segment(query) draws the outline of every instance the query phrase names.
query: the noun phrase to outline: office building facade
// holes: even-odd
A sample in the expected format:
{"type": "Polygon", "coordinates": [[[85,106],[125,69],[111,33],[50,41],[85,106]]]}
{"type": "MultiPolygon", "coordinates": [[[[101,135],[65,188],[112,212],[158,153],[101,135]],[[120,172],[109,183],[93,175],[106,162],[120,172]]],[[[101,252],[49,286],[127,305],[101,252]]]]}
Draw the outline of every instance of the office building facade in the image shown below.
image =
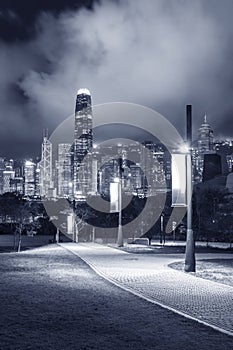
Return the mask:
{"type": "Polygon", "coordinates": [[[86,89],[79,89],[77,93],[75,111],[75,125],[74,144],[73,167],[73,194],[75,199],[85,199],[92,191],[92,158],[90,153],[92,148],[93,141],[92,124],[92,103],[90,91],[86,89]]]}

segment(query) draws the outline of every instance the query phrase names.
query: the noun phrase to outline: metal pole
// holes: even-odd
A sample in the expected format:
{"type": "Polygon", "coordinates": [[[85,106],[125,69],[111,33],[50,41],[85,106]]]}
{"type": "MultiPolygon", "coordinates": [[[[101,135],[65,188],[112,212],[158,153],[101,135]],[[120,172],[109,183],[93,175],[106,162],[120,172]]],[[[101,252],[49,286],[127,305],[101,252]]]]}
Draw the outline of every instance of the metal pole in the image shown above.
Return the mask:
{"type": "Polygon", "coordinates": [[[122,176],[124,171],[123,166],[123,161],[121,157],[119,160],[119,176],[118,193],[119,215],[118,230],[118,234],[117,243],[118,247],[123,247],[124,243],[123,240],[122,223],[122,176]]]}
{"type": "Polygon", "coordinates": [[[79,233],[78,228],[75,222],[75,242],[78,243],[79,239],[79,233]]]}
{"type": "Polygon", "coordinates": [[[75,221],[75,198],[73,201],[73,218],[72,222],[73,228],[73,242],[76,242],[76,232],[75,228],[76,230],[75,221]]]}
{"type": "Polygon", "coordinates": [[[16,250],[16,236],[17,232],[15,228],[14,235],[14,248],[12,249],[16,250]]]}
{"type": "Polygon", "coordinates": [[[163,242],[163,214],[161,214],[160,219],[160,244],[164,243],[163,242]]]}
{"type": "Polygon", "coordinates": [[[164,214],[162,214],[161,219],[161,228],[163,241],[163,245],[165,245],[165,237],[164,222],[164,214]]]}
{"type": "Polygon", "coordinates": [[[56,236],[56,243],[59,243],[59,229],[57,227],[56,236]]]}
{"type": "Polygon", "coordinates": [[[174,220],[172,223],[173,238],[173,240],[174,244],[176,240],[176,223],[174,220]]]}
{"type": "Polygon", "coordinates": [[[123,247],[123,240],[122,223],[122,180],[120,176],[118,188],[118,194],[119,208],[119,213],[118,230],[118,236],[117,243],[118,247],[123,247]]]}
{"type": "Polygon", "coordinates": [[[186,106],[187,120],[187,139],[188,153],[186,158],[187,176],[187,205],[188,203],[187,210],[187,228],[186,241],[185,262],[185,266],[184,270],[187,272],[195,272],[196,268],[195,255],[195,245],[193,232],[192,227],[192,159],[191,154],[192,132],[192,108],[191,104],[186,106]]]}
{"type": "Polygon", "coordinates": [[[19,234],[18,249],[18,254],[20,252],[21,248],[22,233],[22,224],[20,224],[19,227],[19,234]]]}
{"type": "Polygon", "coordinates": [[[176,239],[175,234],[175,229],[173,229],[173,242],[174,244],[176,239]]]}

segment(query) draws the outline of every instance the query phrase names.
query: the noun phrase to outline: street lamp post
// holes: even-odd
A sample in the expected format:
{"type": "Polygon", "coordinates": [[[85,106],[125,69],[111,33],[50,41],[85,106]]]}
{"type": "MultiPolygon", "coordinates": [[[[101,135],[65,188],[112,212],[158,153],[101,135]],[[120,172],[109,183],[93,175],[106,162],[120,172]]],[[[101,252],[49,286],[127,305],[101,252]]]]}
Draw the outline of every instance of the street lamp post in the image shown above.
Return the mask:
{"type": "Polygon", "coordinates": [[[163,214],[161,214],[160,219],[160,244],[164,243],[163,242],[163,214]]]}
{"type": "Polygon", "coordinates": [[[187,229],[186,240],[185,261],[185,265],[184,270],[187,272],[195,272],[195,245],[193,232],[192,225],[192,166],[191,147],[192,139],[191,135],[192,133],[191,126],[192,122],[191,117],[191,105],[187,105],[187,145],[183,145],[179,150],[172,155],[172,207],[187,207],[187,229]]]}
{"type": "Polygon", "coordinates": [[[75,217],[75,199],[73,199],[72,205],[73,203],[73,207],[72,210],[73,208],[72,217],[72,222],[73,238],[73,242],[76,242],[76,232],[75,217]]]}
{"type": "Polygon", "coordinates": [[[123,162],[122,158],[119,158],[119,181],[118,192],[119,209],[119,213],[118,232],[118,237],[117,241],[118,247],[123,247],[124,245],[123,233],[122,226],[122,182],[124,170],[123,166],[123,162]]]}
{"type": "Polygon", "coordinates": [[[119,162],[119,176],[114,179],[114,182],[110,183],[110,212],[118,212],[118,224],[117,243],[118,247],[122,247],[124,244],[123,236],[122,223],[122,175],[124,170],[122,164],[122,160],[120,157],[119,162]]]}
{"type": "Polygon", "coordinates": [[[176,240],[176,223],[174,220],[172,223],[173,240],[174,244],[176,240]]]}
{"type": "Polygon", "coordinates": [[[192,108],[191,104],[186,106],[187,120],[187,142],[188,146],[187,163],[187,230],[186,239],[185,262],[185,266],[184,270],[187,272],[195,272],[196,268],[195,257],[195,247],[194,236],[192,226],[192,159],[191,154],[192,132],[192,108]]]}
{"type": "Polygon", "coordinates": [[[117,243],[118,247],[122,247],[123,245],[123,240],[122,221],[122,183],[121,178],[118,177],[114,179],[114,182],[110,183],[110,212],[117,212],[118,214],[118,224],[117,243]]]}
{"type": "Polygon", "coordinates": [[[56,233],[56,238],[55,239],[56,243],[59,243],[60,239],[60,233],[59,228],[57,228],[56,233]]]}
{"type": "Polygon", "coordinates": [[[192,225],[192,167],[191,156],[190,152],[189,152],[187,160],[187,198],[188,202],[187,211],[187,229],[186,240],[185,261],[185,268],[184,268],[186,272],[195,272],[195,245],[193,232],[192,225]]]}
{"type": "Polygon", "coordinates": [[[18,247],[18,251],[17,249],[18,253],[19,253],[21,249],[22,234],[22,227],[23,227],[21,223],[20,222],[19,229],[19,236],[18,247]]]}
{"type": "Polygon", "coordinates": [[[118,201],[119,205],[118,210],[119,210],[118,223],[118,232],[117,243],[118,247],[122,247],[124,245],[123,240],[122,222],[122,183],[121,172],[120,175],[118,187],[118,201]]]}
{"type": "Polygon", "coordinates": [[[92,241],[94,244],[95,240],[95,227],[93,227],[92,236],[92,241]]]}

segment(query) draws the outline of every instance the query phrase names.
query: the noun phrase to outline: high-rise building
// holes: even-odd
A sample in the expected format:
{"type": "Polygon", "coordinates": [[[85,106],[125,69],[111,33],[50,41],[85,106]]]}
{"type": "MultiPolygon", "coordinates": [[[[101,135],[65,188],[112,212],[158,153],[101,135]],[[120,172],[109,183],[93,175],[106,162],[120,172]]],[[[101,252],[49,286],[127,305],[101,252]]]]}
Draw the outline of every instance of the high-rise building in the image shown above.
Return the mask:
{"type": "Polygon", "coordinates": [[[228,166],[229,172],[233,172],[233,154],[229,155],[226,156],[228,166]]]}
{"type": "Polygon", "coordinates": [[[52,173],[52,144],[48,139],[48,135],[44,135],[42,145],[41,153],[40,170],[40,193],[42,197],[51,197],[51,189],[53,188],[52,173]]]}
{"type": "Polygon", "coordinates": [[[139,163],[135,164],[130,164],[130,180],[131,190],[133,194],[137,195],[137,190],[142,188],[142,183],[143,173],[139,164],[139,163]]]}
{"type": "Polygon", "coordinates": [[[58,145],[58,161],[57,165],[58,171],[57,176],[58,174],[58,196],[61,197],[69,197],[72,195],[72,191],[71,164],[71,154],[70,150],[71,148],[71,144],[67,143],[63,143],[58,145]]]}
{"type": "Polygon", "coordinates": [[[100,156],[99,151],[97,146],[94,146],[92,153],[92,190],[91,194],[93,195],[97,195],[98,193],[98,184],[99,174],[98,169],[100,160],[100,156]]]}
{"type": "Polygon", "coordinates": [[[77,199],[85,199],[92,189],[92,156],[87,152],[91,151],[93,141],[92,122],[92,106],[91,95],[88,89],[80,89],[77,93],[76,101],[75,114],[75,124],[74,147],[73,171],[74,173],[74,197],[77,199]]]}
{"type": "Polygon", "coordinates": [[[14,192],[17,192],[19,194],[23,194],[24,192],[24,181],[23,177],[19,176],[15,176],[14,179],[11,180],[12,186],[14,188],[14,192]]]}
{"type": "Polygon", "coordinates": [[[41,195],[40,180],[40,165],[38,162],[36,165],[35,180],[35,195],[36,197],[40,197],[41,195]]]}
{"type": "Polygon", "coordinates": [[[204,121],[200,128],[199,127],[199,132],[197,144],[197,151],[195,155],[193,151],[193,153],[194,164],[195,169],[194,170],[195,178],[195,182],[199,182],[202,181],[203,170],[204,166],[204,154],[209,153],[215,153],[214,148],[213,135],[213,131],[210,126],[207,122],[207,118],[205,114],[204,119],[204,121]]]}
{"type": "Polygon", "coordinates": [[[3,172],[3,193],[10,192],[14,192],[15,190],[15,185],[13,179],[14,181],[15,176],[15,172],[12,165],[6,165],[6,167],[4,171],[3,172]]]}
{"type": "Polygon", "coordinates": [[[141,150],[141,155],[140,164],[144,173],[142,177],[142,187],[144,190],[145,195],[149,196],[154,195],[158,192],[166,189],[166,181],[164,165],[164,150],[161,145],[159,145],[151,141],[145,141],[141,150]]]}
{"type": "Polygon", "coordinates": [[[30,197],[36,196],[35,195],[35,187],[36,189],[35,179],[36,165],[34,162],[27,160],[24,165],[24,195],[30,197]]]}
{"type": "Polygon", "coordinates": [[[101,195],[108,196],[110,195],[110,184],[112,181],[113,183],[115,178],[119,178],[119,163],[118,159],[109,159],[107,155],[106,157],[107,161],[105,163],[104,158],[105,158],[103,155],[101,163],[104,165],[100,168],[99,173],[99,191],[101,195]]]}
{"type": "Polygon", "coordinates": [[[24,185],[23,180],[21,165],[21,161],[16,161],[16,163],[15,163],[13,159],[8,160],[4,160],[6,159],[0,157],[0,194],[2,194],[8,192],[16,192],[19,194],[23,194],[24,185]]]}
{"type": "Polygon", "coordinates": [[[0,157],[0,195],[3,194],[3,173],[5,169],[5,162],[4,158],[0,157]]]}
{"type": "Polygon", "coordinates": [[[204,122],[199,129],[198,144],[198,149],[201,153],[213,151],[214,147],[213,138],[213,131],[210,126],[207,122],[207,117],[205,114],[204,118],[204,122]]]}
{"type": "Polygon", "coordinates": [[[222,173],[221,156],[217,154],[211,154],[206,153],[205,155],[204,153],[203,173],[202,180],[204,182],[213,179],[215,176],[223,174],[222,173]]]}
{"type": "Polygon", "coordinates": [[[220,155],[221,157],[222,168],[222,172],[223,174],[227,174],[232,171],[233,161],[232,163],[233,155],[233,147],[232,140],[228,140],[230,139],[226,140],[219,140],[214,142],[214,147],[216,151],[216,153],[220,155]]]}

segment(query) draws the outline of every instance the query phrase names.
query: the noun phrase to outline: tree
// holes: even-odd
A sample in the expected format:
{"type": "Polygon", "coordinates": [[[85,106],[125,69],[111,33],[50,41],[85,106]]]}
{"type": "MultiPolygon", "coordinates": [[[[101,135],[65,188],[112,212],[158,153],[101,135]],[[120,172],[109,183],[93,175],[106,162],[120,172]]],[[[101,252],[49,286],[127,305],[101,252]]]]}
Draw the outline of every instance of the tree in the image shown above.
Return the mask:
{"type": "Polygon", "coordinates": [[[200,187],[196,187],[195,192],[196,224],[199,238],[204,238],[208,240],[220,237],[219,236],[219,230],[221,225],[220,220],[221,222],[221,210],[225,210],[227,203],[226,197],[227,191],[224,189],[212,188],[200,187]]]}
{"type": "Polygon", "coordinates": [[[36,211],[33,212],[31,202],[23,198],[23,196],[17,193],[5,193],[0,196],[0,214],[2,222],[11,224],[12,231],[14,227],[14,250],[17,246],[18,251],[20,251],[21,247],[22,236],[23,232],[27,232],[27,230],[32,230],[38,228],[39,224],[35,219],[35,215],[36,211]],[[16,241],[18,237],[18,242],[16,241]]]}

